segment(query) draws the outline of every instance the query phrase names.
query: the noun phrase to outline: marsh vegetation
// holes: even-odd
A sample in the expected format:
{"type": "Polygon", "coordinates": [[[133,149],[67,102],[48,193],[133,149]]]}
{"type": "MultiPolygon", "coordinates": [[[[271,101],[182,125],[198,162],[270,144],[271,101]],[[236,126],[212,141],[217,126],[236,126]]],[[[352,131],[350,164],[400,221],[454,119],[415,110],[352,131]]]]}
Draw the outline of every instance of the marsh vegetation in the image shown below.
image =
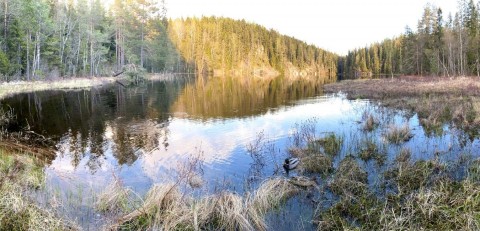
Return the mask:
{"type": "MultiPolygon", "coordinates": [[[[427,94],[448,97],[467,95],[462,87],[444,93],[426,80],[418,79],[417,87],[434,86],[434,90],[411,89],[409,93],[373,93],[379,97],[368,96],[366,89],[360,98],[340,86],[364,83],[360,81],[327,86],[327,90],[341,90],[347,94],[321,96],[315,85],[273,81],[263,85],[254,82],[236,84],[235,80],[217,80],[209,82],[161,82],[129,88],[117,86],[100,90],[22,95],[8,101],[16,110],[4,107],[2,131],[19,127],[18,121],[27,121],[31,129],[5,133],[2,142],[25,139],[37,139],[41,136],[58,148],[49,156],[4,154],[2,158],[2,182],[2,192],[19,198],[5,197],[3,214],[17,213],[20,218],[1,223],[22,229],[42,218],[56,223],[44,223],[53,229],[112,229],[116,230],[165,229],[199,230],[204,229],[273,230],[292,229],[311,230],[368,229],[476,229],[479,224],[476,214],[479,180],[477,136],[469,128],[475,124],[475,109],[467,120],[460,120],[460,110],[472,109],[472,104],[455,102],[452,110],[421,112],[427,108],[432,110],[443,107],[407,107],[403,104],[390,104],[402,94],[410,101],[417,102],[427,94]],[[252,104],[226,104],[223,98],[211,106],[204,104],[213,92],[241,88],[254,83],[266,90],[259,94],[238,90],[232,100],[252,104]],[[283,160],[291,157],[300,158],[298,167],[287,174],[281,168],[283,160]],[[425,122],[430,119],[423,115],[437,116],[441,132],[432,132],[425,122]],[[21,200],[26,207],[18,208],[11,201],[21,200]],[[29,159],[43,160],[32,165],[29,159]],[[281,92],[297,92],[287,97],[281,92]],[[56,121],[57,126],[50,126],[49,121],[56,121]],[[203,99],[186,103],[187,99],[203,99]],[[21,224],[11,223],[17,220],[25,221],[21,224]],[[9,190],[22,193],[11,194],[9,190]]],[[[3,146],[10,153],[20,149],[32,151],[25,146],[3,146]]],[[[403,85],[402,79],[378,81],[396,81],[403,85]]]]}

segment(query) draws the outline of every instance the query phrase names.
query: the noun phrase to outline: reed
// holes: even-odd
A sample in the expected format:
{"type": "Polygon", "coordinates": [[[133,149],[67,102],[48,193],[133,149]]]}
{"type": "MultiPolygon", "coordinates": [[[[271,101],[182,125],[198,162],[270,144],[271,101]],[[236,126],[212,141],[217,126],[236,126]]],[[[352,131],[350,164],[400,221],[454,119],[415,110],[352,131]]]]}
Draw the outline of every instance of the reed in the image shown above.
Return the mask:
{"type": "Polygon", "coordinates": [[[385,137],[388,142],[395,144],[400,144],[409,141],[413,136],[409,127],[408,124],[401,125],[403,126],[390,125],[388,129],[387,130],[385,137]]]}

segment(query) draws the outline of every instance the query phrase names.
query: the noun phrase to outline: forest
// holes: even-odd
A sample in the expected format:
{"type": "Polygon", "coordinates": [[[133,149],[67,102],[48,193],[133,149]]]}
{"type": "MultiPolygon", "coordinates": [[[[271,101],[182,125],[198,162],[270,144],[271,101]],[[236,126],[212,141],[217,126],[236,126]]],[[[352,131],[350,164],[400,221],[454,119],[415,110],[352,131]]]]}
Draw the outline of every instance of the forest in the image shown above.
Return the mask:
{"type": "Polygon", "coordinates": [[[395,38],[372,44],[366,47],[353,50],[339,60],[339,75],[343,78],[357,78],[404,75],[439,76],[480,76],[480,32],[479,3],[472,0],[461,0],[457,11],[454,15],[450,14],[445,18],[442,9],[430,4],[425,7],[421,18],[418,22],[416,32],[407,26],[403,34],[395,38]]]}
{"type": "Polygon", "coordinates": [[[133,1],[115,0],[108,10],[101,0],[2,0],[0,6],[1,17],[0,56],[0,72],[3,81],[22,79],[28,80],[53,79],[60,77],[99,76],[109,75],[122,69],[125,65],[132,64],[153,71],[163,68],[179,58],[175,56],[174,48],[167,45],[165,34],[165,26],[167,22],[165,5],[164,1],[158,2],[150,0],[137,0],[133,1]],[[165,52],[171,53],[168,57],[165,52]]]}
{"type": "Polygon", "coordinates": [[[314,75],[332,78],[336,77],[337,55],[308,44],[292,37],[282,35],[274,30],[268,30],[262,26],[241,20],[235,20],[227,18],[205,17],[200,19],[196,18],[178,19],[169,22],[169,32],[171,39],[176,45],[187,62],[197,64],[196,69],[200,72],[217,70],[221,73],[229,72],[240,72],[244,75],[249,75],[256,72],[276,72],[289,76],[308,75],[314,75]]]}
{"type": "Polygon", "coordinates": [[[164,1],[142,0],[115,0],[109,7],[100,0],[1,0],[0,5],[0,73],[2,81],[19,80],[36,80],[74,77],[107,76],[120,72],[129,66],[154,73],[165,71],[174,72],[196,71],[211,72],[215,69],[225,71],[250,67],[249,72],[269,70],[279,74],[284,72],[284,66],[288,64],[299,72],[308,67],[312,68],[309,72],[336,77],[337,58],[335,54],[322,50],[293,38],[281,35],[277,32],[252,23],[224,18],[193,18],[172,20],[167,18],[167,11],[164,1]]]}
{"type": "Polygon", "coordinates": [[[319,76],[334,79],[363,78],[400,75],[447,76],[480,75],[480,30],[479,3],[472,0],[460,0],[457,12],[445,17],[442,9],[430,4],[425,7],[416,28],[405,27],[405,32],[397,37],[377,42],[365,47],[352,50],[342,57],[254,23],[226,18],[210,17],[178,19],[168,19],[165,1],[141,0],[116,0],[109,6],[99,0],[0,0],[0,77],[1,81],[52,79],[74,77],[111,76],[131,67],[151,73],[167,72],[194,72],[217,75],[265,76],[270,75],[303,76],[319,76]]]}

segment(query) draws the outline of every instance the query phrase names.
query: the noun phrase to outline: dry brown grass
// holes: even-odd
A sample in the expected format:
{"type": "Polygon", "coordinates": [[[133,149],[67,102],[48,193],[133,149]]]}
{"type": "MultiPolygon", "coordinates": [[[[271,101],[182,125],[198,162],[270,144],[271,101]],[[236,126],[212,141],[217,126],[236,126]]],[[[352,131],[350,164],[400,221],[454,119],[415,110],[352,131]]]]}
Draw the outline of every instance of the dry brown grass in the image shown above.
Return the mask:
{"type": "Polygon", "coordinates": [[[290,183],[288,179],[284,178],[273,178],[267,180],[263,182],[253,195],[250,203],[258,213],[264,215],[270,210],[275,207],[279,205],[285,200],[291,197],[300,191],[294,186],[290,183]]]}
{"type": "Polygon", "coordinates": [[[53,210],[46,208],[42,208],[35,203],[31,198],[33,191],[43,186],[45,181],[45,177],[41,163],[32,156],[27,154],[13,153],[0,149],[0,230],[77,230],[76,225],[61,218],[53,210]]]}
{"type": "Polygon", "coordinates": [[[400,144],[410,140],[413,136],[411,133],[410,128],[408,124],[405,124],[401,126],[391,125],[389,126],[387,131],[385,135],[385,139],[391,143],[398,144],[400,144]]]}
{"type": "Polygon", "coordinates": [[[391,98],[401,98],[407,96],[421,96],[433,94],[438,95],[446,94],[449,95],[461,95],[480,96],[480,83],[478,77],[459,77],[455,78],[429,77],[418,77],[408,76],[404,77],[383,79],[357,80],[347,80],[325,85],[325,91],[330,93],[341,92],[347,93],[349,98],[355,99],[356,98],[380,99],[391,98]]]}
{"type": "MultiPolygon", "coordinates": [[[[48,90],[62,90],[83,89],[115,83],[115,81],[122,78],[116,77],[93,77],[91,78],[70,78],[55,80],[24,81],[8,82],[0,82],[0,99],[2,99],[16,94],[23,93],[48,90]]],[[[146,79],[154,81],[166,81],[176,79],[172,74],[154,74],[152,75],[147,75],[146,79]]]]}
{"type": "Polygon", "coordinates": [[[346,93],[348,98],[353,99],[361,98],[374,100],[379,102],[386,106],[401,109],[417,112],[427,134],[441,134],[442,124],[448,123],[452,123],[464,130],[469,131],[473,131],[480,128],[480,104],[478,98],[480,95],[480,82],[478,77],[461,77],[453,78],[431,77],[401,77],[390,79],[352,80],[342,81],[337,83],[325,85],[325,91],[331,93],[342,92],[346,93]]]}
{"type": "Polygon", "coordinates": [[[370,114],[368,115],[363,127],[364,130],[370,132],[374,130],[378,125],[378,121],[376,120],[372,114],[370,114]]]}
{"type": "Polygon", "coordinates": [[[195,198],[191,196],[180,192],[178,184],[161,184],[155,185],[150,189],[142,206],[127,214],[120,218],[117,224],[109,228],[112,229],[124,229],[143,230],[147,229],[160,230],[260,230],[267,230],[267,226],[264,219],[265,215],[274,208],[279,206],[299,191],[297,187],[290,183],[288,179],[279,177],[266,180],[260,185],[258,189],[243,196],[227,191],[222,191],[218,193],[200,198],[195,198]]]}
{"type": "Polygon", "coordinates": [[[105,84],[114,83],[117,78],[107,77],[101,78],[77,78],[61,80],[53,81],[24,81],[5,83],[0,83],[0,99],[2,99],[15,94],[39,91],[46,90],[80,89],[89,88],[96,86],[100,86],[105,84]]]}
{"type": "Polygon", "coordinates": [[[96,210],[103,212],[107,212],[114,213],[125,211],[128,209],[128,198],[130,193],[130,189],[124,187],[121,181],[116,177],[113,182],[109,184],[103,192],[98,196],[97,201],[94,206],[96,210]]]}
{"type": "Polygon", "coordinates": [[[363,194],[367,189],[367,172],[360,166],[355,158],[351,156],[347,156],[340,162],[339,166],[336,170],[332,180],[328,186],[331,190],[333,192],[338,195],[349,198],[357,196],[363,194]]]}

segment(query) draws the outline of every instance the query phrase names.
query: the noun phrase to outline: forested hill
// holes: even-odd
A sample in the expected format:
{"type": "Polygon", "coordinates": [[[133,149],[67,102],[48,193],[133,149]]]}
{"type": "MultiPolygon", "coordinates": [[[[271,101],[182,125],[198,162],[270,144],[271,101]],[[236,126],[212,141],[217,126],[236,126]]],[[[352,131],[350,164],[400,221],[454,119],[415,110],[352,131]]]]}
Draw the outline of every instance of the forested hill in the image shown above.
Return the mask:
{"type": "Polygon", "coordinates": [[[55,79],[59,77],[100,76],[109,76],[127,68],[152,72],[169,71],[173,72],[198,71],[209,74],[256,76],[267,76],[284,73],[291,76],[308,75],[336,78],[337,56],[295,39],[264,28],[258,25],[225,18],[211,18],[168,20],[164,0],[115,0],[108,8],[99,0],[3,0],[0,6],[0,80],[19,80],[55,79]]]}
{"type": "Polygon", "coordinates": [[[294,38],[282,35],[276,31],[267,29],[257,24],[248,23],[243,20],[235,20],[227,18],[203,17],[172,20],[169,23],[169,33],[171,39],[187,62],[194,63],[198,71],[205,72],[213,72],[213,74],[252,75],[258,75],[262,76],[280,74],[293,77],[302,76],[313,76],[326,77],[331,80],[336,78],[338,55],[323,50],[294,38]]]}
{"type": "Polygon", "coordinates": [[[477,4],[472,0],[459,0],[458,13],[444,17],[442,9],[428,4],[424,9],[422,17],[419,21],[415,31],[407,27],[404,34],[396,38],[373,44],[367,47],[350,51],[347,56],[340,59],[339,66],[339,75],[343,78],[356,78],[378,76],[409,75],[447,76],[480,75],[480,13],[477,4]]]}

